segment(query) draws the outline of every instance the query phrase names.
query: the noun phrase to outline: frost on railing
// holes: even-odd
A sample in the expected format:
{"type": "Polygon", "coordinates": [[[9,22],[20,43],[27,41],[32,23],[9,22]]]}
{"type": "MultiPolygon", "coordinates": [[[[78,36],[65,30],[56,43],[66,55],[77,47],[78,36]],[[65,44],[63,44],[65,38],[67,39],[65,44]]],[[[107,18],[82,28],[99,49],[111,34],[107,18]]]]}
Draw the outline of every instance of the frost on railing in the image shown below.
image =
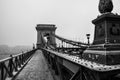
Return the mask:
{"type": "Polygon", "coordinates": [[[35,52],[37,50],[36,49],[23,53],[22,53],[15,55],[10,55],[10,57],[0,60],[0,80],[6,80],[8,78],[12,79],[13,78],[14,78],[17,73],[21,70],[30,59],[35,52]]]}

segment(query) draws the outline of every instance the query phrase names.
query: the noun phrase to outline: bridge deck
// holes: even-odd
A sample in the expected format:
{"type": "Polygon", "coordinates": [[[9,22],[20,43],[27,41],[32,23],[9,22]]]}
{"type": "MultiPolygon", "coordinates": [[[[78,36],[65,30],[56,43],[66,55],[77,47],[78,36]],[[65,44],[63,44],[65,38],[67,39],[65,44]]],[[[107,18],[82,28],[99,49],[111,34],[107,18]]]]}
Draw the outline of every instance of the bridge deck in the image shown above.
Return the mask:
{"type": "Polygon", "coordinates": [[[38,50],[31,59],[21,72],[19,73],[15,80],[54,80],[54,79],[50,71],[50,69],[49,69],[44,57],[41,51],[39,50],[38,50]]]}

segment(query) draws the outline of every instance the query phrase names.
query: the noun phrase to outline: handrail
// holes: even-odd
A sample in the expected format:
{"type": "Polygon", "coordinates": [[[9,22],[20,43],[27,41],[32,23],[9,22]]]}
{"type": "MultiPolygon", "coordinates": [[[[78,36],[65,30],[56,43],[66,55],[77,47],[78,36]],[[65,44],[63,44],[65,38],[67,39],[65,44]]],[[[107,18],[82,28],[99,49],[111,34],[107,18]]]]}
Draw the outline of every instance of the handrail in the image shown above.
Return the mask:
{"type": "Polygon", "coordinates": [[[10,57],[0,60],[0,63],[4,62],[12,58],[10,57]]]}
{"type": "Polygon", "coordinates": [[[4,62],[12,58],[16,57],[20,55],[24,54],[26,53],[21,53],[14,55],[10,55],[13,57],[8,56],[10,57],[5,58],[0,60],[0,64],[2,62],[4,62]]]}
{"type": "Polygon", "coordinates": [[[24,65],[28,62],[37,49],[35,49],[24,53],[22,53],[15,55],[11,55],[7,58],[0,60],[0,80],[6,80],[6,78],[13,78],[20,70],[21,69],[22,69],[24,65]],[[13,73],[16,72],[16,74],[13,73]]]}

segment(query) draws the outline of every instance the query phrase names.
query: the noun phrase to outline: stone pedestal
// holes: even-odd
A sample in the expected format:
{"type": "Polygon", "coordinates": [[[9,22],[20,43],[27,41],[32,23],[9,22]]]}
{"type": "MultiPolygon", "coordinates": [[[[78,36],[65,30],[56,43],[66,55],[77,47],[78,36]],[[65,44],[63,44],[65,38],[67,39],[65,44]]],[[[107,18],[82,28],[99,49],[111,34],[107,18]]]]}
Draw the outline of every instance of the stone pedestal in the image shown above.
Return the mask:
{"type": "Polygon", "coordinates": [[[95,24],[95,29],[94,40],[93,44],[100,44],[115,43],[120,43],[120,15],[115,15],[111,13],[108,13],[104,14],[98,17],[94,20],[93,19],[92,23],[95,24]]]}
{"type": "Polygon", "coordinates": [[[120,15],[116,15],[112,13],[106,13],[102,15],[93,20],[92,23],[95,24],[95,31],[93,44],[86,50],[85,51],[83,54],[83,58],[84,58],[91,61],[103,64],[112,65],[120,64],[120,15]]]}

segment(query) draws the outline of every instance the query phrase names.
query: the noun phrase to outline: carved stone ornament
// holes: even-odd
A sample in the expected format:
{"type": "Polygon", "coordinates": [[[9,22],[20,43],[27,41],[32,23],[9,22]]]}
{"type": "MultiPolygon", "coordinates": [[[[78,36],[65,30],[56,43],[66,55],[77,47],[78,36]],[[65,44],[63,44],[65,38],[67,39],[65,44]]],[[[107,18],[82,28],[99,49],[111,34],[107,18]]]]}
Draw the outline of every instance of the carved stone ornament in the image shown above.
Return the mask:
{"type": "Polygon", "coordinates": [[[99,6],[99,11],[102,15],[104,13],[111,12],[113,9],[113,5],[112,0],[101,0],[99,1],[99,5],[98,8],[99,6]]]}
{"type": "Polygon", "coordinates": [[[112,24],[112,27],[110,28],[110,32],[112,35],[119,36],[120,34],[120,29],[119,24],[114,25],[116,24],[112,24]]]}

